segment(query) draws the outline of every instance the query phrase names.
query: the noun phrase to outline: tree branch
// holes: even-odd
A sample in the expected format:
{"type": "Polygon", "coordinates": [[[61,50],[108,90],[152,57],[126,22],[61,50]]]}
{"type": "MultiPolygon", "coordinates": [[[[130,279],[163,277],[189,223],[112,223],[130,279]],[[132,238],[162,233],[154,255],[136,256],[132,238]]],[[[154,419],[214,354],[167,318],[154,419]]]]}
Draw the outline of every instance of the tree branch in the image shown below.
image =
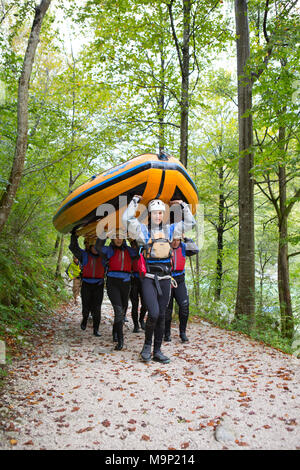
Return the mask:
{"type": "Polygon", "coordinates": [[[296,256],[300,254],[300,251],[296,252],[293,253],[289,254],[288,253],[288,258],[296,256]]]}

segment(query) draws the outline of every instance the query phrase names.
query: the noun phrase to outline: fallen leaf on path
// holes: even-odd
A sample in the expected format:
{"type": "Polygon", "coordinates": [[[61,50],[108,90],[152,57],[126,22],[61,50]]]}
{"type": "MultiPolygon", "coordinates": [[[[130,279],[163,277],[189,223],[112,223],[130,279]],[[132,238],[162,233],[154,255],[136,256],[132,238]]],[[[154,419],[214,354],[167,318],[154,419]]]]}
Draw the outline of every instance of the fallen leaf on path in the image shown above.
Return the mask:
{"type": "Polygon", "coordinates": [[[85,432],[90,431],[94,428],[92,427],[88,427],[81,429],[75,432],[79,434],[85,432]]]}
{"type": "Polygon", "coordinates": [[[34,445],[33,441],[31,440],[30,440],[26,442],[25,441],[24,445],[34,445]]]}
{"type": "Polygon", "coordinates": [[[106,420],[104,420],[101,424],[105,427],[109,427],[111,425],[110,421],[106,420]]]}
{"type": "Polygon", "coordinates": [[[73,410],[72,408],[71,412],[75,412],[79,410],[81,408],[79,407],[73,407],[73,410]]]}

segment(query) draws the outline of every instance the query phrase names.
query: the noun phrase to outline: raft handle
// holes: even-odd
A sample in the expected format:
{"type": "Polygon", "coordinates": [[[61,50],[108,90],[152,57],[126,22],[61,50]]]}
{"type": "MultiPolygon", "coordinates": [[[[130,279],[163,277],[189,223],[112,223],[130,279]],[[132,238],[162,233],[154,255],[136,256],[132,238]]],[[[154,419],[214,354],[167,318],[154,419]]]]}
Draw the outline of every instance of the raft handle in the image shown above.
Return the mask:
{"type": "Polygon", "coordinates": [[[170,155],[166,154],[168,153],[162,152],[158,154],[158,159],[164,161],[168,161],[168,160],[170,157],[170,155]]]}

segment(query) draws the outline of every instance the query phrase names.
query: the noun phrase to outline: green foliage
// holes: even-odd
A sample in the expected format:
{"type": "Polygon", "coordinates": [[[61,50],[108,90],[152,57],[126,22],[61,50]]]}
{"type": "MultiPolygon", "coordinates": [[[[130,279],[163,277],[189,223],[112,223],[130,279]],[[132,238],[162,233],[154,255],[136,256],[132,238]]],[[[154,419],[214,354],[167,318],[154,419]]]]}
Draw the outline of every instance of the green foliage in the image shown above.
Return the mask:
{"type": "MultiPolygon", "coordinates": [[[[165,146],[176,157],[179,153],[179,129],[181,74],[166,1],[138,0],[89,0],[85,2],[65,2],[58,0],[44,21],[30,84],[28,145],[24,172],[14,205],[0,242],[0,336],[11,334],[16,338],[32,328],[65,297],[62,280],[54,281],[57,258],[53,251],[56,234],[52,225],[52,217],[60,202],[70,191],[90,177],[133,156],[158,147],[159,121],[163,122],[165,146]],[[68,29],[68,38],[62,36],[64,29],[68,29]],[[162,93],[164,97],[163,107],[159,101],[162,93]],[[81,39],[84,47],[77,48],[81,39]]],[[[214,62],[223,51],[228,56],[228,48],[234,37],[230,30],[234,21],[232,10],[225,16],[222,2],[198,0],[192,3],[193,30],[191,35],[189,141],[188,169],[197,185],[205,217],[204,243],[199,256],[198,273],[194,257],[188,279],[193,313],[226,328],[247,332],[247,323],[242,319],[234,320],[238,259],[238,140],[236,79],[231,70],[219,69],[214,62]],[[223,273],[220,300],[216,299],[217,233],[220,228],[224,229],[222,256],[223,273]],[[225,197],[222,222],[220,215],[220,195],[225,197]]],[[[277,2],[270,0],[265,32],[263,24],[265,1],[255,0],[249,4],[251,25],[251,69],[254,79],[254,93],[255,163],[253,176],[265,192],[261,194],[256,186],[255,211],[256,239],[257,324],[252,336],[285,350],[290,347],[280,336],[276,265],[278,239],[274,208],[268,198],[267,187],[278,198],[278,164],[285,164],[288,179],[287,204],[295,202],[289,216],[289,254],[299,252],[299,204],[294,192],[299,185],[299,132],[298,103],[294,100],[296,79],[299,75],[299,49],[295,48],[297,23],[291,1],[277,2]],[[280,125],[286,128],[285,152],[281,150],[278,134],[280,125]],[[262,65],[264,72],[256,79],[262,65]]],[[[1,23],[0,42],[0,79],[5,88],[5,99],[0,101],[0,194],[5,189],[13,160],[17,128],[17,97],[18,81],[29,31],[34,13],[35,1],[2,2],[11,8],[1,23]]],[[[300,315],[299,282],[299,255],[289,258],[292,300],[296,323],[300,315]]],[[[182,0],[175,0],[172,4],[176,30],[180,48],[182,44],[182,0]]]]}
{"type": "Polygon", "coordinates": [[[63,300],[67,300],[67,294],[62,280],[54,280],[54,262],[53,258],[45,256],[45,253],[32,241],[24,240],[21,242],[12,244],[1,238],[0,259],[1,268],[0,275],[0,338],[12,337],[17,341],[24,332],[28,332],[36,328],[43,317],[51,315],[51,311],[63,300]]]}
{"type": "Polygon", "coordinates": [[[245,315],[238,319],[234,317],[234,313],[231,314],[225,303],[212,301],[207,304],[206,308],[200,308],[192,303],[191,308],[191,317],[195,316],[209,322],[218,327],[231,331],[236,331],[245,334],[253,339],[264,343],[269,346],[280,350],[287,353],[292,354],[292,341],[282,337],[279,325],[272,315],[260,314],[256,314],[256,327],[250,332],[248,319],[245,315]]]}

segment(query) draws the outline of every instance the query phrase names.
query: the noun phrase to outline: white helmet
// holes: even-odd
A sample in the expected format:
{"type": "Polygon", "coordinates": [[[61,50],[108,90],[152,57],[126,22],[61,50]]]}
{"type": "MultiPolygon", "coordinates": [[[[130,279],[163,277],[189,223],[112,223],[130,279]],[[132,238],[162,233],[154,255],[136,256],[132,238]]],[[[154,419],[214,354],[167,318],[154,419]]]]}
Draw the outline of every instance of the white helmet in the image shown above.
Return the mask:
{"type": "Polygon", "coordinates": [[[150,201],[148,205],[148,210],[149,212],[156,211],[164,211],[166,210],[164,202],[158,199],[157,199],[150,201]]]}

